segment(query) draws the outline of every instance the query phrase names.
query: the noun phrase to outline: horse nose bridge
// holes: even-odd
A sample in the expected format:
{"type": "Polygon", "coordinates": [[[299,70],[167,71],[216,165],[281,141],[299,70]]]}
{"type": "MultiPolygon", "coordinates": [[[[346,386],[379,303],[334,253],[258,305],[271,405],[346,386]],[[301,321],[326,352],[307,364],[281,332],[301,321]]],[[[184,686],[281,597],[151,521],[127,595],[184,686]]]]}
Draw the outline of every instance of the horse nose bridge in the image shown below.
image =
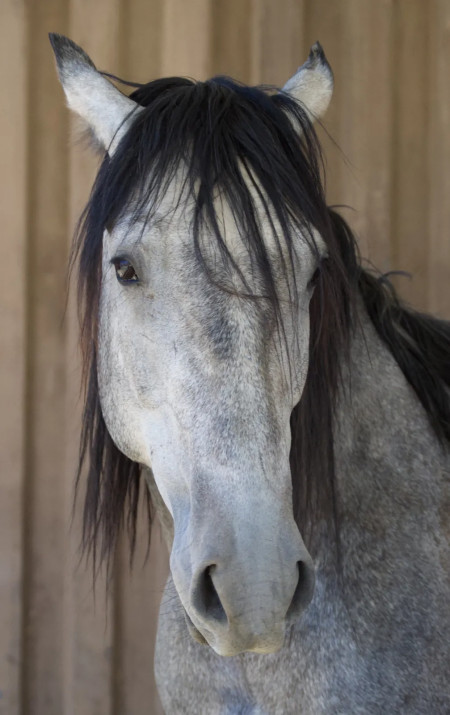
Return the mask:
{"type": "Polygon", "coordinates": [[[286,452],[286,446],[290,433],[286,413],[291,409],[286,407],[285,402],[279,399],[268,376],[262,375],[254,368],[254,374],[239,368],[237,364],[197,365],[194,378],[179,387],[183,398],[180,402],[180,421],[189,426],[189,430],[195,441],[200,454],[207,454],[214,459],[230,461],[237,460],[237,456],[255,459],[263,455],[276,453],[278,457],[286,452]]]}
{"type": "Polygon", "coordinates": [[[185,517],[186,532],[184,536],[192,546],[191,552],[194,562],[215,563],[224,559],[246,565],[251,557],[256,565],[261,560],[274,559],[283,561],[302,560],[306,552],[301,535],[293,517],[290,475],[275,481],[258,475],[226,469],[223,473],[216,469],[213,478],[209,472],[197,473],[189,485],[190,505],[185,517]]]}

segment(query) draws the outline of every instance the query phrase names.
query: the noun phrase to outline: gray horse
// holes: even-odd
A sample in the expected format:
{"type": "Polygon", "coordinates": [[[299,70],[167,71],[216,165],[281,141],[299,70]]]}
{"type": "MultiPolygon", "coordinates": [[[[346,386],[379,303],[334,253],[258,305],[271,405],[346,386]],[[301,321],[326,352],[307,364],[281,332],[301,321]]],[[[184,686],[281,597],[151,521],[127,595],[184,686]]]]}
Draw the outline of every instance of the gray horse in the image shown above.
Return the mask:
{"type": "Polygon", "coordinates": [[[144,474],[150,515],[155,507],[170,549],[170,575],[161,607],[156,656],[156,676],[162,703],[167,714],[262,713],[274,715],[334,713],[450,713],[450,552],[449,547],[450,325],[404,308],[386,279],[363,270],[351,231],[340,216],[326,205],[322,186],[320,150],[312,124],[328,108],[334,78],[319,44],[282,90],[246,87],[221,76],[200,84],[178,77],[137,85],[130,97],[123,95],[70,39],[51,35],[59,73],[69,106],[84,119],[104,158],[76,237],[74,256],[79,258],[79,293],[87,391],[80,463],[89,465],[83,541],[97,560],[109,559],[122,523],[128,523],[133,544],[140,478],[144,474]]]}

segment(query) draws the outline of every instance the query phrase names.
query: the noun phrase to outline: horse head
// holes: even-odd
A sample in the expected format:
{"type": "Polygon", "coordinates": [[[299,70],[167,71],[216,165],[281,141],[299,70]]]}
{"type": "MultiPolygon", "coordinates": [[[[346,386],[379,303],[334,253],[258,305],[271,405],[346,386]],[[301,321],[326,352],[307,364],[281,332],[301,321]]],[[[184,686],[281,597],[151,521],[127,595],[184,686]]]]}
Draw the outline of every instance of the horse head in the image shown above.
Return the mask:
{"type": "Polygon", "coordinates": [[[329,250],[325,239],[327,219],[311,123],[325,111],[332,94],[332,74],[320,46],[315,44],[307,61],[280,91],[244,87],[220,76],[202,84],[175,78],[143,84],[128,98],[99,72],[81,48],[57,35],[52,36],[60,78],[70,107],[86,122],[105,154],[82,224],[80,283],[85,302],[84,328],[94,393],[98,389],[101,418],[116,448],[132,463],[149,467],[173,523],[170,568],[192,635],[225,656],[247,651],[270,653],[282,647],[286,627],[308,606],[314,590],[314,567],[294,517],[290,460],[292,410],[301,400],[310,364],[310,301],[315,289],[315,279],[329,250]]]}

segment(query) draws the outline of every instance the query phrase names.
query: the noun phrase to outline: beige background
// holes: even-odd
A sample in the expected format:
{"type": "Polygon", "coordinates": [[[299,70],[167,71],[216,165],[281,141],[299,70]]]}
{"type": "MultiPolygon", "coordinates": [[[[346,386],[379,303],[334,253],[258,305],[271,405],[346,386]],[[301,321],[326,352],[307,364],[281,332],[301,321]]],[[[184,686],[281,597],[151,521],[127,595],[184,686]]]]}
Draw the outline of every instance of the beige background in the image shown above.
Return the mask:
{"type": "Polygon", "coordinates": [[[64,321],[67,258],[72,231],[94,176],[95,161],[73,143],[73,129],[54,70],[47,31],[66,33],[86,49],[99,67],[139,81],[177,73],[202,79],[213,73],[226,73],[248,82],[283,83],[306,57],[309,45],[318,38],[325,48],[336,75],[336,92],[326,125],[343,152],[326,139],[329,201],[354,207],[344,213],[359,234],[362,251],[383,269],[401,268],[414,273],[414,280],[401,279],[402,293],[416,305],[450,318],[450,2],[446,0],[27,0],[0,0],[0,58],[2,99],[0,116],[1,226],[0,427],[0,715],[123,714],[159,713],[152,675],[152,653],[157,605],[164,579],[165,559],[158,531],[154,534],[150,562],[142,568],[145,544],[140,547],[134,571],[130,577],[125,547],[120,549],[108,602],[101,577],[93,599],[91,573],[78,565],[79,520],[70,522],[80,411],[76,321],[71,293],[64,321]]]}

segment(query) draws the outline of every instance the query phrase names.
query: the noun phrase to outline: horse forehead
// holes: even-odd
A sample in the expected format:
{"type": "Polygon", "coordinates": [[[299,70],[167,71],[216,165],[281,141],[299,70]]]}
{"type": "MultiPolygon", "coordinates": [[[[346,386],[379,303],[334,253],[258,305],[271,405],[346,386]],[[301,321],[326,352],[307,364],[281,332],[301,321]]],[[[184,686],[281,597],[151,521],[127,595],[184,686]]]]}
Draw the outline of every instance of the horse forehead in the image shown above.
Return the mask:
{"type": "MultiPolygon", "coordinates": [[[[155,204],[143,207],[142,216],[131,226],[127,218],[135,217],[132,203],[124,215],[123,228],[117,237],[119,242],[129,237],[133,242],[138,236],[144,247],[152,252],[171,251],[177,246],[193,247],[193,225],[194,213],[197,205],[196,198],[199,187],[199,181],[190,182],[187,167],[182,165],[164,187],[164,191],[155,204]]],[[[243,176],[251,200],[261,236],[268,253],[276,260],[283,245],[278,239],[284,232],[274,208],[257,177],[243,176]]],[[[226,246],[235,260],[243,259],[243,251],[245,244],[243,229],[238,220],[235,207],[231,205],[223,188],[217,185],[213,191],[213,203],[216,222],[226,246]]],[[[202,250],[206,258],[215,256],[220,249],[218,243],[214,238],[212,229],[206,221],[200,228],[202,243],[202,250]]],[[[306,240],[299,240],[296,244],[296,252],[300,260],[305,259],[308,263],[311,251],[306,240]]],[[[321,239],[318,235],[314,237],[320,247],[321,239]]]]}

